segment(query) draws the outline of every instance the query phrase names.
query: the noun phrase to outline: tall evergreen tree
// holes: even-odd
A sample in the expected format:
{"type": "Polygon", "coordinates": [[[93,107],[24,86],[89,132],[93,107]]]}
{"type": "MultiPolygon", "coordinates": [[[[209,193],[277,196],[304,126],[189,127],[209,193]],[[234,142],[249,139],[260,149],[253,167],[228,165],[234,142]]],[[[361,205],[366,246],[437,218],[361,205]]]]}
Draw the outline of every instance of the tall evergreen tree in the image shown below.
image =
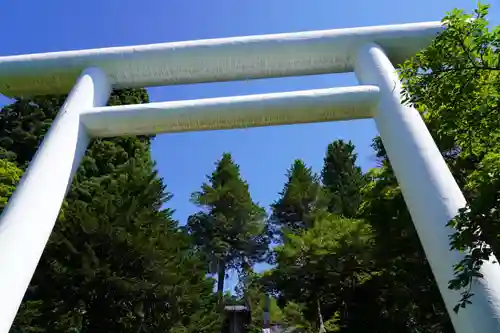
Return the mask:
{"type": "Polygon", "coordinates": [[[342,219],[338,215],[355,215],[361,198],[361,190],[363,177],[359,168],[355,165],[356,157],[352,143],[346,144],[339,140],[329,145],[323,171],[324,185],[323,189],[318,178],[302,161],[296,160],[287,173],[288,179],[277,201],[271,206],[273,214],[271,220],[278,230],[281,229],[283,245],[276,248],[274,252],[277,266],[266,280],[269,285],[280,297],[280,306],[298,307],[310,324],[306,325],[300,320],[302,327],[315,331],[314,327],[324,330],[337,330],[341,326],[346,330],[352,317],[350,312],[356,292],[363,285],[371,279],[372,264],[370,260],[365,260],[371,255],[371,233],[368,226],[361,221],[342,219]],[[366,237],[370,240],[362,246],[365,259],[353,266],[354,262],[347,250],[343,252],[344,246],[362,241],[366,237]],[[329,208],[335,214],[328,214],[324,209],[329,208]],[[352,281],[343,276],[353,277],[352,281]],[[353,204],[348,199],[358,203],[353,204]]]}
{"type": "MultiPolygon", "coordinates": [[[[216,332],[217,320],[213,315],[212,281],[205,279],[204,264],[192,247],[188,235],[179,231],[169,209],[162,208],[171,196],[154,170],[154,164],[150,155],[149,136],[93,140],[71,187],[58,220],[25,297],[11,332],[76,332],[83,333],[100,331],[119,332],[216,332]]],[[[63,97],[47,96],[28,100],[18,99],[0,112],[0,144],[2,157],[24,167],[30,161],[63,101],[63,97]]],[[[148,102],[145,89],[115,91],[110,99],[110,105],[148,102]]]]}
{"type": "Polygon", "coordinates": [[[351,218],[356,216],[357,212],[362,200],[360,192],[364,182],[361,168],[356,165],[357,156],[354,145],[349,141],[347,143],[341,140],[337,140],[328,145],[323,168],[321,174],[321,179],[328,198],[328,209],[331,213],[338,214],[351,218]]]}
{"type": "MultiPolygon", "coordinates": [[[[362,332],[368,324],[374,332],[448,332],[451,326],[409,215],[381,142],[377,139],[373,144],[382,166],[364,176],[355,164],[354,145],[338,142],[330,145],[323,174],[326,190],[329,194],[331,208],[335,215],[326,215],[320,210],[312,214],[314,221],[309,227],[287,237],[287,242],[275,249],[277,267],[266,277],[267,283],[279,296],[281,307],[299,307],[306,324],[300,320],[302,327],[316,327],[322,322],[326,330],[340,328],[344,332],[362,332]],[[343,205],[331,204],[346,198],[347,192],[359,202],[364,201],[360,208],[352,209],[350,214],[365,218],[366,222],[340,219],[333,216],[345,213],[334,208],[343,205]],[[356,250],[349,247],[356,243],[356,239],[370,239],[356,250]],[[426,300],[421,300],[416,294],[426,294],[426,300]],[[341,159],[338,155],[354,157],[341,159]],[[407,285],[415,286],[410,292],[407,285]],[[338,164],[339,160],[351,162],[338,164]],[[360,230],[352,229],[356,224],[360,230]],[[307,272],[306,277],[300,272],[307,272]]],[[[273,205],[273,211],[285,207],[285,213],[302,212],[301,200],[290,200],[290,195],[282,195],[276,203],[286,202],[290,204],[273,205]]]]}
{"type": "Polygon", "coordinates": [[[200,191],[193,193],[192,201],[203,210],[189,217],[187,226],[196,243],[206,255],[209,263],[217,262],[218,285],[217,290],[221,301],[226,270],[230,268],[245,270],[256,262],[262,260],[267,253],[269,241],[265,210],[252,200],[249,192],[248,185],[240,176],[239,166],[233,161],[230,154],[225,153],[220,160],[216,162],[216,170],[208,177],[208,182],[202,184],[200,191]]]}
{"type": "Polygon", "coordinates": [[[271,223],[275,232],[283,236],[286,233],[295,233],[312,226],[315,212],[321,205],[321,188],[318,177],[302,160],[297,159],[287,171],[287,181],[284,186],[283,190],[279,193],[279,197],[271,206],[272,214],[270,218],[271,223]]]}

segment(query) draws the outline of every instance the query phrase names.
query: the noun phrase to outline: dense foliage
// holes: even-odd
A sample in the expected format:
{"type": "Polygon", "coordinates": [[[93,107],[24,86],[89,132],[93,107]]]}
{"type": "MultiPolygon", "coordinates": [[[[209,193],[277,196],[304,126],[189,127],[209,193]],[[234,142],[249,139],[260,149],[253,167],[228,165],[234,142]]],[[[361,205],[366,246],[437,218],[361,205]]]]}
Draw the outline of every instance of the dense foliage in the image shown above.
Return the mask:
{"type": "MultiPolygon", "coordinates": [[[[407,95],[407,99],[421,111],[437,143],[446,159],[457,181],[464,191],[468,204],[454,221],[449,222],[457,231],[452,238],[452,247],[459,250],[474,249],[466,258],[455,266],[456,278],[449,284],[452,289],[460,289],[469,286],[473,278],[481,276],[479,270],[483,260],[488,258],[493,252],[498,254],[500,250],[500,222],[498,215],[500,204],[500,163],[498,158],[500,151],[500,120],[499,116],[500,86],[498,75],[500,68],[500,28],[488,29],[488,6],[480,4],[473,14],[467,14],[459,10],[454,10],[444,18],[450,25],[427,49],[423,50],[402,66],[401,74],[407,95]]],[[[466,289],[463,295],[462,304],[466,304],[471,296],[466,289]]]]}
{"type": "MultiPolygon", "coordinates": [[[[271,324],[303,332],[392,332],[424,333],[454,332],[381,140],[376,137],[372,143],[379,166],[362,173],[353,143],[336,140],[327,146],[321,170],[317,173],[297,158],[287,171],[285,184],[270,207],[270,214],[251,198],[248,185],[242,178],[237,164],[227,152],[215,163],[215,169],[191,198],[200,210],[187,219],[185,227],[179,227],[167,206],[171,195],[157,175],[150,153],[150,136],[93,140],[68,194],[55,228],[17,316],[12,332],[130,332],[219,333],[222,320],[222,304],[247,304],[253,312],[248,332],[258,333],[264,324],[264,306],[269,303],[271,324]],[[222,294],[227,269],[236,269],[241,277],[235,295],[222,294]],[[253,270],[254,264],[265,261],[274,264],[270,270],[259,274],[253,270]],[[213,292],[215,281],[209,276],[217,274],[217,293],[213,292]]],[[[455,266],[456,278],[450,282],[450,288],[462,290],[478,277],[482,259],[500,251],[500,226],[498,217],[500,197],[500,119],[499,115],[500,29],[489,30],[486,19],[488,7],[480,5],[472,16],[456,10],[445,16],[448,27],[430,46],[402,65],[401,74],[407,99],[419,110],[468,200],[468,206],[449,224],[456,229],[450,246],[461,251],[475,249],[455,266]]],[[[59,95],[17,100],[0,111],[0,210],[4,207],[63,100],[59,95]]],[[[147,102],[146,90],[122,90],[113,93],[109,104],[132,104],[147,102]]],[[[475,301],[465,288],[462,304],[475,301]]]]}
{"type": "MultiPolygon", "coordinates": [[[[188,235],[179,231],[176,223],[171,217],[171,210],[163,208],[171,197],[157,175],[150,154],[150,137],[128,137],[112,139],[97,139],[92,142],[68,194],[61,214],[26,294],[12,331],[17,332],[158,332],[217,332],[218,316],[213,312],[212,281],[205,278],[205,265],[192,246],[188,235]]],[[[0,141],[2,145],[2,198],[10,192],[10,186],[18,179],[21,172],[16,166],[23,168],[33,155],[63,99],[59,97],[42,97],[27,101],[20,98],[0,112],[0,141]]],[[[114,92],[109,104],[127,104],[147,102],[146,90],[125,90],[114,92]]]]}
{"type": "Polygon", "coordinates": [[[0,210],[3,210],[7,203],[22,175],[22,170],[18,168],[16,164],[10,161],[4,159],[0,159],[0,210]]]}

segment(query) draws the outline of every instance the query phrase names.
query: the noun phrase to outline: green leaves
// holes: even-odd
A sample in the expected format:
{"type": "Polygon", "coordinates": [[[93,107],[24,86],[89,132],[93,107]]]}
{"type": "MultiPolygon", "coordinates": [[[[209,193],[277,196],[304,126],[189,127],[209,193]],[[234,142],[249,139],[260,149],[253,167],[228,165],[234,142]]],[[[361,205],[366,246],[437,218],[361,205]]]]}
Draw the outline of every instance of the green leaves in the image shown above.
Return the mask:
{"type": "Polygon", "coordinates": [[[483,262],[494,252],[500,253],[500,228],[498,210],[500,178],[498,159],[500,143],[500,86],[498,78],[500,71],[499,47],[500,43],[500,31],[498,27],[490,29],[487,19],[489,6],[480,4],[471,16],[457,9],[449,13],[444,19],[449,27],[437,37],[434,43],[403,64],[401,71],[405,92],[410,101],[421,111],[431,132],[468,200],[468,205],[448,225],[456,230],[450,239],[451,248],[464,252],[466,257],[454,266],[455,276],[448,286],[461,292],[462,299],[455,309],[457,311],[471,302],[472,298],[468,290],[473,280],[481,277],[479,270],[483,262]]]}
{"type": "MultiPolygon", "coordinates": [[[[56,225],[15,321],[13,332],[76,332],[80,333],[101,331],[116,332],[157,332],[216,333],[220,326],[215,299],[212,293],[213,281],[205,277],[205,264],[192,246],[189,236],[178,229],[177,222],[172,219],[170,209],[164,208],[171,196],[157,175],[151,158],[149,138],[144,136],[93,140],[71,187],[56,225]]],[[[20,99],[0,112],[0,143],[2,155],[13,161],[0,160],[0,198],[7,199],[23,171],[16,168],[14,162],[23,165],[31,159],[64,98],[47,96],[28,100],[20,99]]],[[[109,104],[129,104],[147,101],[146,91],[129,89],[114,92],[109,104]]]]}
{"type": "MultiPolygon", "coordinates": [[[[75,178],[52,236],[17,317],[13,332],[135,332],[210,333],[220,332],[220,300],[235,302],[247,299],[255,311],[251,330],[259,330],[264,293],[272,293],[271,317],[284,325],[305,332],[316,332],[320,326],[328,331],[359,332],[369,327],[373,332],[452,332],[451,325],[381,140],[376,137],[373,144],[379,167],[363,175],[357,164],[353,143],[335,140],[327,148],[320,176],[300,160],[295,160],[287,172],[287,180],[272,207],[269,222],[262,206],[252,200],[248,185],[241,177],[238,166],[229,154],[223,154],[214,171],[191,197],[200,210],[189,217],[186,228],[179,228],[165,205],[171,197],[155,171],[150,152],[150,136],[94,140],[75,178]],[[206,272],[219,274],[218,288],[221,293],[227,268],[237,268],[242,273],[240,298],[212,294],[213,280],[205,277],[206,272]],[[271,233],[279,243],[271,253],[276,267],[262,275],[253,274],[251,266],[268,258],[271,233]]],[[[461,293],[455,312],[475,301],[469,287],[479,277],[481,264],[500,248],[500,27],[490,28],[487,21],[488,7],[480,4],[472,16],[456,9],[445,17],[448,27],[431,45],[400,67],[405,99],[419,110],[469,203],[448,225],[457,231],[450,237],[450,247],[465,253],[464,259],[454,264],[455,278],[449,282],[449,288],[461,293]]],[[[43,138],[64,98],[60,96],[46,96],[29,100],[19,99],[0,111],[0,208],[5,205],[25,167],[43,138]]],[[[148,100],[146,90],[129,89],[114,92],[110,100],[111,105],[140,103],[148,100]]]]}
{"type": "Polygon", "coordinates": [[[314,265],[309,269],[303,269],[308,274],[312,274],[317,270],[323,270],[323,263],[329,260],[338,264],[351,259],[355,261],[361,260],[362,255],[372,244],[371,228],[362,221],[345,219],[327,213],[320,217],[316,220],[313,227],[305,230],[297,235],[289,235],[286,243],[276,248],[279,263],[288,263],[292,266],[304,268],[304,265],[314,265]],[[333,256],[329,259],[328,260],[328,256],[333,256]]]}
{"type": "Polygon", "coordinates": [[[370,267],[370,249],[373,245],[373,236],[371,228],[363,221],[346,219],[326,213],[316,219],[312,227],[304,230],[298,234],[287,235],[287,241],[282,245],[275,248],[277,259],[276,274],[283,280],[278,283],[280,290],[288,299],[305,304],[308,309],[307,319],[314,322],[319,314],[316,310],[317,300],[331,310],[333,305],[339,308],[352,286],[366,282],[366,275],[370,267]]]}
{"type": "Polygon", "coordinates": [[[9,160],[0,159],[0,213],[6,205],[10,197],[14,191],[17,184],[21,177],[23,172],[17,167],[15,163],[8,161],[9,160]]]}

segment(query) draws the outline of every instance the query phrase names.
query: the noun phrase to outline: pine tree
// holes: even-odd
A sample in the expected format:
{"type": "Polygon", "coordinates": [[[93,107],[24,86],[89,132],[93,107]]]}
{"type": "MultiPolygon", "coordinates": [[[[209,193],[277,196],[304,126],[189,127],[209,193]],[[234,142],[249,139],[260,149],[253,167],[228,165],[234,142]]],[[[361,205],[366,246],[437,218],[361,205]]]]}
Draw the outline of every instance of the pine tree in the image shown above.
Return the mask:
{"type": "MultiPolygon", "coordinates": [[[[171,196],[156,173],[150,153],[150,138],[145,136],[93,140],[71,187],[58,220],[18,313],[12,332],[77,332],[82,333],[102,331],[115,332],[216,332],[218,318],[214,316],[214,300],[211,290],[214,282],[205,278],[204,263],[192,246],[189,236],[179,231],[170,209],[163,208],[171,196]]],[[[64,98],[49,95],[28,100],[18,99],[0,112],[0,144],[2,157],[25,167],[30,161],[64,98]]],[[[148,102],[145,89],[115,91],[110,99],[110,105],[148,102]]]]}
{"type": "Polygon", "coordinates": [[[283,235],[288,232],[295,233],[312,226],[315,211],[321,206],[321,202],[322,194],[318,176],[313,173],[312,169],[306,166],[303,161],[299,159],[295,161],[287,172],[287,181],[284,186],[283,190],[279,193],[279,198],[271,206],[272,214],[270,218],[275,233],[283,235]]]}
{"type": "Polygon", "coordinates": [[[364,182],[361,168],[356,165],[357,154],[355,152],[355,147],[350,141],[347,143],[341,140],[337,140],[328,145],[321,176],[322,182],[328,197],[328,209],[331,213],[338,214],[351,218],[356,216],[357,212],[362,200],[360,192],[364,182]]]}
{"type": "Polygon", "coordinates": [[[200,248],[206,255],[209,262],[216,262],[218,266],[218,295],[221,300],[224,283],[225,273],[228,268],[239,269],[245,269],[252,266],[254,262],[262,260],[267,252],[269,242],[264,209],[252,200],[249,192],[248,185],[240,176],[239,166],[234,163],[230,154],[225,153],[216,164],[216,169],[211,175],[207,176],[208,182],[202,184],[200,191],[193,193],[191,200],[203,210],[189,217],[187,226],[200,248]]]}

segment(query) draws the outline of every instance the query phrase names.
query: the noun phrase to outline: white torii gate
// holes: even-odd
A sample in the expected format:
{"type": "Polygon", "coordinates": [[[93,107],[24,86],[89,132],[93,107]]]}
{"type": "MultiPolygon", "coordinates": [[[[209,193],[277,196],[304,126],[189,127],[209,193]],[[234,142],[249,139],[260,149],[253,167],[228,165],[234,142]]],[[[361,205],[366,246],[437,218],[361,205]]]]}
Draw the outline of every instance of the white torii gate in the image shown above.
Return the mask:
{"type": "Polygon", "coordinates": [[[462,258],[462,254],[450,250],[448,237],[452,231],[445,225],[465,204],[465,200],[418,112],[413,107],[401,105],[401,85],[392,63],[401,62],[428,45],[443,28],[440,22],[421,23],[231,38],[39,54],[0,57],[0,93],[9,96],[22,96],[51,93],[70,93],[3,213],[0,222],[0,333],[8,332],[55,223],[62,202],[91,138],[125,135],[148,134],[224,129],[368,118],[374,119],[393,167],[425,252],[456,331],[460,333],[491,333],[500,331],[500,265],[490,262],[484,264],[482,270],[484,277],[473,284],[473,303],[455,315],[452,308],[460,299],[459,292],[447,289],[447,283],[453,276],[452,265],[462,258]],[[126,88],[347,72],[354,71],[361,85],[353,87],[145,104],[105,107],[112,88],[126,88]]]}

